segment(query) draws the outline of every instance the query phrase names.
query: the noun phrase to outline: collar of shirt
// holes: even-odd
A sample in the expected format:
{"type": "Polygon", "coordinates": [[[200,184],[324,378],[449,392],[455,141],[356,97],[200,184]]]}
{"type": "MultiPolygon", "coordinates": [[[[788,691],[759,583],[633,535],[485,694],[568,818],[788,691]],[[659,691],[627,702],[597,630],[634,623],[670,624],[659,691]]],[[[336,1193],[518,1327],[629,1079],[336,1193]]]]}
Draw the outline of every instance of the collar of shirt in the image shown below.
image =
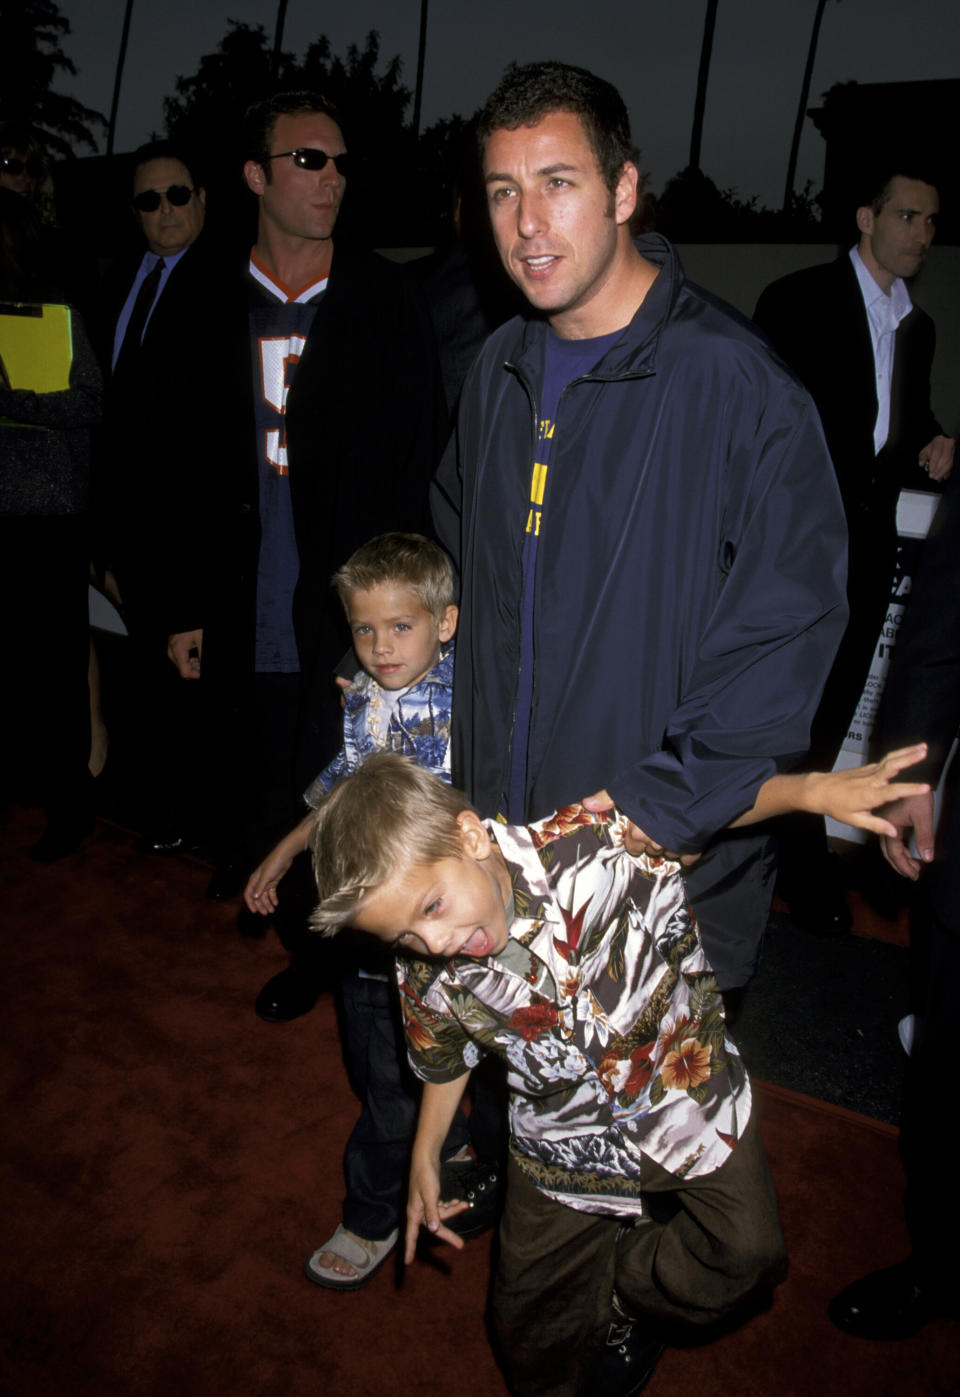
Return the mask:
{"type": "Polygon", "coordinates": [[[274,276],[260,259],[251,251],[248,267],[250,276],[274,298],[283,303],[307,304],[327,289],[329,276],[324,276],[300,288],[291,288],[274,276]]]}
{"type": "Polygon", "coordinates": [[[902,278],[895,278],[889,293],[885,293],[873,277],[860,255],[855,245],[850,250],[849,256],[855,270],[871,328],[871,334],[875,351],[879,337],[886,333],[894,333],[900,323],[911,311],[912,303],[906,284],[902,278]]]}
{"type": "MultiPolygon", "coordinates": [[[[140,288],[162,257],[148,249],[144,253],[117,322],[114,339],[111,367],[115,367],[119,353],[140,288]]],[[[144,325],[145,330],[155,307],[167,284],[170,273],[188,249],[184,248],[179,253],[162,256],[164,264],[156,294],[144,325]]]]}
{"type": "Polygon", "coordinates": [[[855,271],[866,311],[874,359],[877,410],[873,430],[875,454],[879,454],[888,439],[891,404],[891,392],[896,332],[900,323],[911,311],[912,303],[904,281],[895,277],[888,295],[877,283],[860,256],[858,249],[855,245],[849,255],[855,271]]]}

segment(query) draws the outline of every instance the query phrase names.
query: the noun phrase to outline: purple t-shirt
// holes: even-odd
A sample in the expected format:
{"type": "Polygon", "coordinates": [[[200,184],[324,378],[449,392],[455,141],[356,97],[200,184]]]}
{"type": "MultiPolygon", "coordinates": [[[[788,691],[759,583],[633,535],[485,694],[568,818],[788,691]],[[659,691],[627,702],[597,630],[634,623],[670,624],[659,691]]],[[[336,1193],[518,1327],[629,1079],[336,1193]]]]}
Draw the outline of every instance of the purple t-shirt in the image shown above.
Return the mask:
{"type": "Polygon", "coordinates": [[[520,663],[507,789],[505,793],[505,813],[510,824],[522,824],[539,814],[525,810],[527,751],[534,686],[536,655],[534,619],[538,544],[545,514],[547,477],[551,459],[559,402],[564,389],[577,379],[589,374],[622,334],[622,330],[589,339],[563,339],[548,327],[541,393],[536,455],[532,470],[529,507],[522,554],[522,585],[520,603],[520,663]]]}

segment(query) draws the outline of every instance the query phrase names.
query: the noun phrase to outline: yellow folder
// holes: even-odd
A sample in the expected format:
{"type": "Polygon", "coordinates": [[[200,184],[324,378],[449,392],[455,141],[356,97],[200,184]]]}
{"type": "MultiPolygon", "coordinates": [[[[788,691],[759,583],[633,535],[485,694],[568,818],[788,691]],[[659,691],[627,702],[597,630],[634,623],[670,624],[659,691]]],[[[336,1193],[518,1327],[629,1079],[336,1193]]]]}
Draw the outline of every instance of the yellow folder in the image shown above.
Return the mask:
{"type": "Polygon", "coordinates": [[[0,302],[0,358],[10,387],[42,392],[68,389],[72,355],[71,309],[64,304],[49,304],[0,302]]]}

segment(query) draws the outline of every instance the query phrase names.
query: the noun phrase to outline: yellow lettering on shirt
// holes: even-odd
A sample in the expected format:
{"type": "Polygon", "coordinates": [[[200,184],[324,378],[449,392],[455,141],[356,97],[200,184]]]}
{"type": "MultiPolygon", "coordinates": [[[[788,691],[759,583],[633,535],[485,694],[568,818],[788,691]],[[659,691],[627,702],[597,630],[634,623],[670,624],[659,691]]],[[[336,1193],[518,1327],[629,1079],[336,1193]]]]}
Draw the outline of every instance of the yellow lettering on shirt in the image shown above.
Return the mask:
{"type": "MultiPolygon", "coordinates": [[[[541,506],[543,505],[548,467],[546,463],[534,462],[532,472],[530,490],[530,508],[525,531],[539,537],[542,513],[541,506]]],[[[538,441],[553,439],[554,423],[548,419],[540,419],[538,441]]]]}

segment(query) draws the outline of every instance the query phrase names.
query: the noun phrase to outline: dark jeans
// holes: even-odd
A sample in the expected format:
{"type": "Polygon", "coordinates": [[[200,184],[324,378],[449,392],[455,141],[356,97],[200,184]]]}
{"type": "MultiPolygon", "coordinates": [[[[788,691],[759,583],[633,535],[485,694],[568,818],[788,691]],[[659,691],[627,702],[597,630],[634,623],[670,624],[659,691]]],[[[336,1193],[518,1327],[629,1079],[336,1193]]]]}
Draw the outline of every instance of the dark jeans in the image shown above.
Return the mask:
{"type": "MultiPolygon", "coordinates": [[[[352,1084],[361,1101],[361,1113],[347,1143],[343,1162],[347,1188],[342,1218],[345,1228],[368,1240],[381,1240],[403,1223],[409,1159],[416,1127],[420,1090],[406,1062],[395,988],[389,983],[347,972],[343,977],[341,994],[344,1046],[352,1084]]],[[[444,1146],[443,1157],[449,1158],[469,1142],[466,1118],[458,1112],[444,1146]]]]}
{"type": "Polygon", "coordinates": [[[785,1253],[773,1183],[754,1118],[725,1165],[704,1178],[680,1179],[643,1157],[644,1191],[672,1194],[679,1208],[667,1222],[646,1218],[622,1233],[624,1218],[576,1211],[541,1194],[511,1158],[505,1208],[500,1230],[501,1252],[493,1293],[493,1316],[511,1392],[517,1397],[578,1397],[590,1388],[592,1370],[608,1331],[614,1289],[626,1311],[664,1324],[704,1326],[735,1310],[758,1286],[776,1284],[785,1274],[785,1253]]]}

